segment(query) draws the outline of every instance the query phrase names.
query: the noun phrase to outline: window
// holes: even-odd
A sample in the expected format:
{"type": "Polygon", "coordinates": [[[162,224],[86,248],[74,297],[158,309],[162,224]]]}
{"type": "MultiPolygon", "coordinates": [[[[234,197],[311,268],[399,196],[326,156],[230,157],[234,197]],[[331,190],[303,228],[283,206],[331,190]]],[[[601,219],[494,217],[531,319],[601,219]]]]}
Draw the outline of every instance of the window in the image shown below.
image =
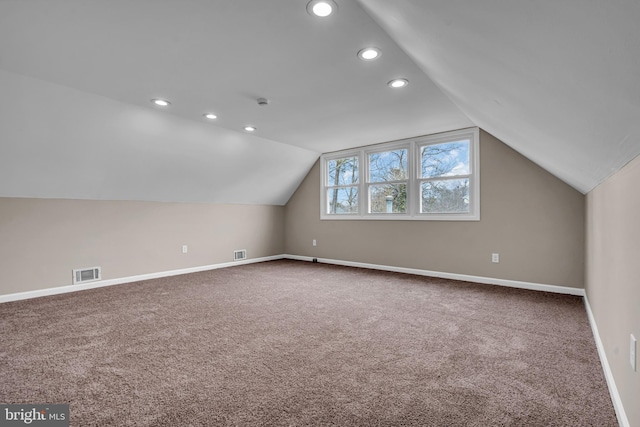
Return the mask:
{"type": "Polygon", "coordinates": [[[474,128],[440,134],[381,144],[323,155],[321,159],[322,172],[321,219],[390,219],[413,220],[479,220],[479,130],[474,128]]]}
{"type": "Polygon", "coordinates": [[[327,190],[328,214],[358,214],[358,186],[359,180],[358,163],[358,157],[351,156],[342,158],[332,159],[327,161],[327,181],[326,186],[327,190]]]}
{"type": "Polygon", "coordinates": [[[380,214],[383,213],[407,213],[408,155],[408,148],[401,148],[392,151],[374,152],[368,154],[368,179],[367,183],[368,191],[368,212],[380,214]]]}
{"type": "Polygon", "coordinates": [[[469,187],[470,179],[470,160],[469,156],[470,144],[469,139],[451,142],[427,144],[419,146],[420,158],[420,173],[418,178],[420,191],[420,213],[469,213],[470,209],[469,187]]]}

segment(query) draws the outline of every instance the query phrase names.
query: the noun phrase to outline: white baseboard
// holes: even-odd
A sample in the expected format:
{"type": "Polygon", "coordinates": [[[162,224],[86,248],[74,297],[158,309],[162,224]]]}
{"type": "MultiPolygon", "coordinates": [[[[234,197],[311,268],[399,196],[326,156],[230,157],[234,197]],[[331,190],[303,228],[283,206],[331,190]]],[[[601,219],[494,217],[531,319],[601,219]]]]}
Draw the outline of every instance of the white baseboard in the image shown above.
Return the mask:
{"type": "MultiPolygon", "coordinates": [[[[580,296],[585,296],[584,289],[528,282],[484,277],[426,270],[382,265],[329,259],[317,258],[318,262],[346,266],[388,271],[441,278],[473,282],[485,284],[497,285],[516,288],[565,294],[580,296]]],[[[313,261],[313,257],[293,255],[286,254],[283,257],[288,259],[306,261],[313,261]]]]}
{"type": "Polygon", "coordinates": [[[608,388],[612,399],[613,404],[619,423],[621,427],[631,427],[627,417],[611,370],[609,365],[604,346],[600,337],[595,319],[586,294],[584,297],[584,302],[591,327],[595,340],[598,352],[603,369],[608,388]]]}
{"type": "MultiPolygon", "coordinates": [[[[78,291],[139,281],[185,274],[235,266],[281,259],[288,259],[306,261],[312,261],[313,257],[284,254],[245,260],[153,273],[98,281],[76,285],[69,285],[10,294],[0,295],[0,303],[40,297],[78,291]]],[[[374,264],[338,260],[319,258],[318,261],[323,263],[395,272],[473,282],[557,293],[584,296],[584,289],[493,278],[450,273],[374,264]]]]}
{"type": "Polygon", "coordinates": [[[49,288],[23,292],[4,295],[0,295],[0,303],[27,299],[72,292],[133,282],[198,272],[242,265],[275,260],[282,259],[283,255],[271,256],[217,264],[153,273],[106,280],[97,281],[84,284],[72,285],[67,285],[53,288],[49,288]]]}

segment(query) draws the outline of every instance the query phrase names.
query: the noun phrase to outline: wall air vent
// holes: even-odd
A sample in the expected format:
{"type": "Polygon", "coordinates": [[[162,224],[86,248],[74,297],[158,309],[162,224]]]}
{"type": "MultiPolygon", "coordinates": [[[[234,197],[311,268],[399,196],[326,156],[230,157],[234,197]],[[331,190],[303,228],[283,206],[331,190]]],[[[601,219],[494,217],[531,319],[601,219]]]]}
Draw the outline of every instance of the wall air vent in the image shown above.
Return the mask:
{"type": "Polygon", "coordinates": [[[73,270],[73,284],[79,284],[94,281],[101,280],[101,267],[92,267],[94,268],[76,269],[73,270]]]}
{"type": "Polygon", "coordinates": [[[234,253],[234,261],[236,261],[243,260],[247,258],[246,249],[241,249],[243,250],[235,250],[234,253]]]}

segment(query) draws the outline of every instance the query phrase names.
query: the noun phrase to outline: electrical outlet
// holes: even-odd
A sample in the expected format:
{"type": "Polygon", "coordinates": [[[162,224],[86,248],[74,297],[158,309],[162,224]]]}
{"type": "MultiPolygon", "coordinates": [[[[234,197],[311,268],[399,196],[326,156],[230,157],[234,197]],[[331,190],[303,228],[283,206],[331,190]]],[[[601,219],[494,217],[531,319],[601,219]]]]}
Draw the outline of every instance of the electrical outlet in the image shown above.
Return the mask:
{"type": "Polygon", "coordinates": [[[630,363],[632,368],[634,372],[636,371],[637,351],[637,341],[633,334],[631,334],[630,337],[630,363]]]}
{"type": "Polygon", "coordinates": [[[185,254],[188,252],[188,246],[186,245],[182,245],[182,253],[185,254]]]}
{"type": "Polygon", "coordinates": [[[313,239],[312,242],[312,246],[316,246],[317,244],[316,239],[313,239]]]}
{"type": "Polygon", "coordinates": [[[492,263],[499,263],[499,253],[492,253],[492,263]]]}

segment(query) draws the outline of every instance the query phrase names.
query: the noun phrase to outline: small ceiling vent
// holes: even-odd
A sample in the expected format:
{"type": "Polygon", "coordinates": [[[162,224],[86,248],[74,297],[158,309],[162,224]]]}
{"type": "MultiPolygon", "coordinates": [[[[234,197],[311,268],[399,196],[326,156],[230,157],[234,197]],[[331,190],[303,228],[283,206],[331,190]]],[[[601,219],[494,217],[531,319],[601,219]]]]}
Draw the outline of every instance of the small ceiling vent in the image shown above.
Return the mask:
{"type": "Polygon", "coordinates": [[[79,284],[94,281],[101,280],[101,267],[92,267],[94,268],[76,269],[73,270],[73,284],[79,284]]]}
{"type": "Polygon", "coordinates": [[[235,250],[234,253],[234,261],[236,261],[243,260],[247,258],[246,249],[241,249],[243,250],[235,250]]]}

